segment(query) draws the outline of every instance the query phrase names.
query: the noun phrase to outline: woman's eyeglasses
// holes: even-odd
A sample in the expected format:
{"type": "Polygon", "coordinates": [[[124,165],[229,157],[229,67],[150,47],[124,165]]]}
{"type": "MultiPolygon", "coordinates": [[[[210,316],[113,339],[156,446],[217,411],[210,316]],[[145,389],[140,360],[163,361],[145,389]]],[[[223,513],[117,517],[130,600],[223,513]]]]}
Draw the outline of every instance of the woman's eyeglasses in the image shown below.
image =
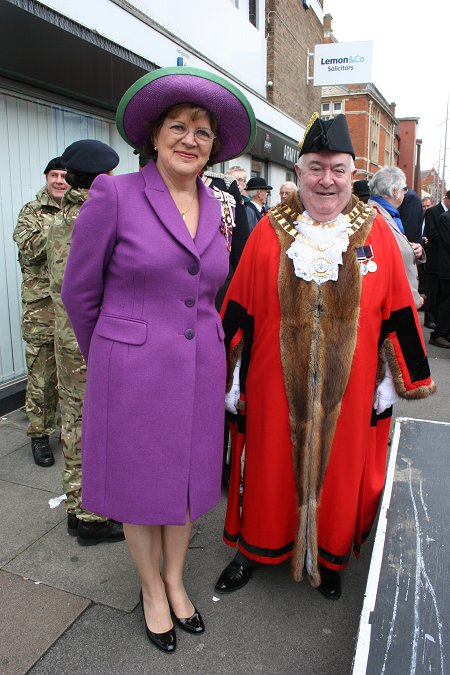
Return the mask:
{"type": "Polygon", "coordinates": [[[181,138],[185,136],[191,131],[196,141],[200,143],[207,143],[213,141],[216,136],[211,129],[203,128],[201,127],[193,129],[180,122],[176,122],[178,123],[174,123],[163,125],[175,136],[181,138]]]}

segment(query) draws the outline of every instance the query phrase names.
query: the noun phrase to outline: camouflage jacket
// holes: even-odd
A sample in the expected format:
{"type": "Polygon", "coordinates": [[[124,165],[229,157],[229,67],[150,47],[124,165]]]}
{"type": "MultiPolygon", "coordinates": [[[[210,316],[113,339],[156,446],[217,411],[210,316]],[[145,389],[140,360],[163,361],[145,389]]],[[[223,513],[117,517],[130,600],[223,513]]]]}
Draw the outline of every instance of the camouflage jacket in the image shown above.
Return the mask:
{"type": "Polygon", "coordinates": [[[24,340],[41,342],[52,339],[54,320],[53,306],[50,297],[48,272],[46,252],[47,238],[50,222],[60,210],[60,206],[51,198],[45,185],[36,195],[36,199],[24,205],[19,214],[18,221],[13,234],[13,238],[18,247],[18,258],[22,273],[22,306],[23,310],[22,325],[24,340]]]}
{"type": "Polygon", "coordinates": [[[77,345],[68,317],[61,299],[61,290],[69,252],[73,227],[82,205],[88,197],[88,190],[71,188],[63,196],[61,209],[57,215],[52,221],[47,240],[47,255],[50,293],[55,309],[56,328],[58,336],[65,344],[72,343],[77,345]]]}

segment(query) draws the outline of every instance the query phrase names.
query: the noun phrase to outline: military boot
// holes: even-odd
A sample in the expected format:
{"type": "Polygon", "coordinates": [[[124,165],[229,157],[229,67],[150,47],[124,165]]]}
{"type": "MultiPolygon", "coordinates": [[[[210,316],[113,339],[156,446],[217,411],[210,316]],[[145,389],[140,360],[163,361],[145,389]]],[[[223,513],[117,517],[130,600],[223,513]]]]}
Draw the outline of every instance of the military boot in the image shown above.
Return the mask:
{"type": "Polygon", "coordinates": [[[112,519],[104,522],[89,522],[81,520],[78,522],[77,539],[78,543],[83,546],[88,546],[100,543],[112,543],[124,540],[123,524],[112,519]]]}
{"type": "Polygon", "coordinates": [[[49,440],[48,436],[43,436],[41,437],[36,437],[31,439],[31,446],[34,459],[35,463],[40,466],[44,467],[48,467],[54,465],[54,457],[51,449],[49,444],[49,440]]]}

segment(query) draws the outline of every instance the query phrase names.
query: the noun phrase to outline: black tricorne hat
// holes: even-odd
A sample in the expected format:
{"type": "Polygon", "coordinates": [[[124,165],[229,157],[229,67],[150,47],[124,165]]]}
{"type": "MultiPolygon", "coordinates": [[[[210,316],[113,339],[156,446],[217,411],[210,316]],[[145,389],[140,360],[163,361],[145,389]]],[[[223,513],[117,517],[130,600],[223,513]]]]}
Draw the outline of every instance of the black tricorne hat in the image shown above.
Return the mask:
{"type": "Polygon", "coordinates": [[[44,170],[44,175],[46,175],[51,171],[55,170],[59,170],[64,171],[65,169],[64,165],[62,164],[61,157],[56,157],[52,159],[48,162],[48,163],[44,170]]]}
{"type": "Polygon", "coordinates": [[[273,189],[272,186],[268,185],[265,179],[260,177],[251,177],[247,182],[246,189],[247,191],[252,190],[264,189],[271,190],[273,189]]]}
{"type": "Polygon", "coordinates": [[[105,173],[115,168],[118,164],[120,159],[117,153],[108,145],[100,141],[91,139],[85,139],[73,143],[67,147],[61,157],[61,161],[64,167],[69,170],[76,173],[96,174],[105,173]]]}
{"type": "Polygon", "coordinates": [[[314,113],[309,122],[303,138],[298,145],[300,152],[300,156],[307,153],[318,152],[326,150],[335,152],[348,153],[355,159],[355,155],[345,115],[339,114],[334,118],[327,120],[321,119],[318,113],[314,113]]]}

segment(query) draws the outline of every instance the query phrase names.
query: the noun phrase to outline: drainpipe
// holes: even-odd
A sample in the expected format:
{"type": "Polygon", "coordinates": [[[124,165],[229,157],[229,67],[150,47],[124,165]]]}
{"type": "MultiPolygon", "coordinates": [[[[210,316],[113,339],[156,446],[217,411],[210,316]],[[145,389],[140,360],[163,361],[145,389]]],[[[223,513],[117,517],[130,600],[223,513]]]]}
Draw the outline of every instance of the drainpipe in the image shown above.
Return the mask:
{"type": "Polygon", "coordinates": [[[371,132],[371,122],[372,104],[372,100],[370,100],[369,103],[369,117],[368,124],[367,145],[367,154],[366,173],[367,179],[369,175],[370,150],[371,132]]]}

